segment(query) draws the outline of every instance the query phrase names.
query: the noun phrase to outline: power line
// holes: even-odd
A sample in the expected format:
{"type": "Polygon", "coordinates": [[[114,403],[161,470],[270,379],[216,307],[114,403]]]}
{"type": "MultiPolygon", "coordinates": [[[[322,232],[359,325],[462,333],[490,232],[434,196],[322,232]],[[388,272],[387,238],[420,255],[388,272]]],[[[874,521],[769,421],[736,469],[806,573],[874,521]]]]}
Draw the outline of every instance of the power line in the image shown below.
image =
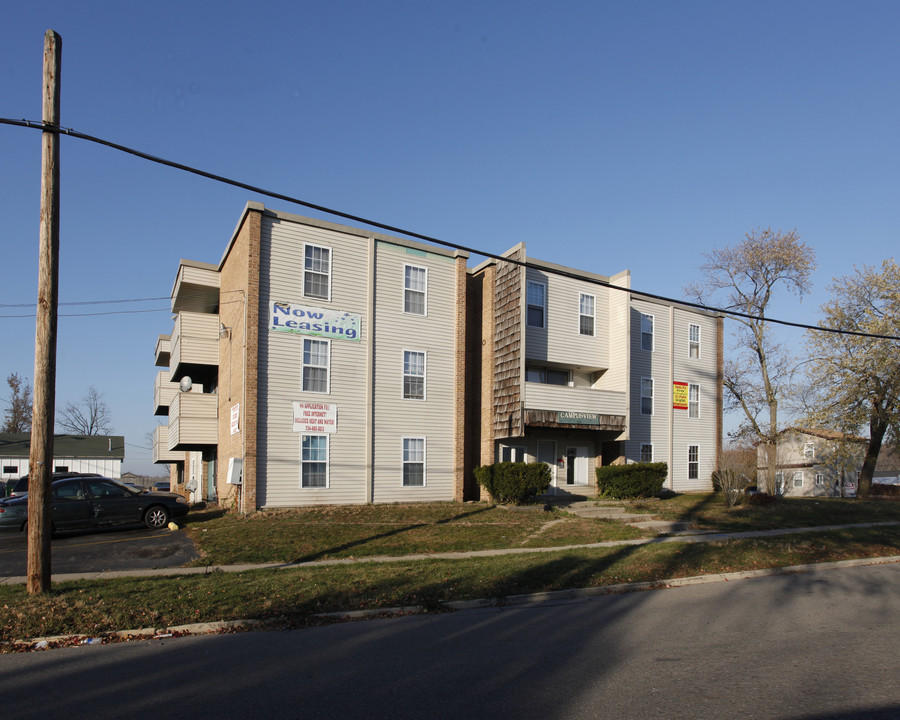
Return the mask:
{"type": "Polygon", "coordinates": [[[637,296],[732,317],[815,331],[899,341],[900,337],[845,330],[758,316],[729,309],[714,307],[629,288],[625,288],[594,278],[557,268],[548,268],[494,253],[469,247],[334,209],[219,175],[180,163],[155,156],[129,147],[70,129],[34,121],[0,118],[0,124],[12,125],[65,135],[95,143],[159,164],[219,182],[348,220],[424,241],[528,268],[539,269],[544,272],[630,293],[637,296]]]}

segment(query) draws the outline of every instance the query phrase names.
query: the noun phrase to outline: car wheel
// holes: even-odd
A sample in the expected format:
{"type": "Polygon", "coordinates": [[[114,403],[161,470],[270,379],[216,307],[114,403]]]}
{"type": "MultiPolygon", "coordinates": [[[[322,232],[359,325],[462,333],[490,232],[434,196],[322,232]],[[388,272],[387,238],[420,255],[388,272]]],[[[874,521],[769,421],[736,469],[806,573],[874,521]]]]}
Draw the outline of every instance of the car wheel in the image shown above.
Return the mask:
{"type": "Polygon", "coordinates": [[[149,508],[144,515],[144,522],[147,527],[153,529],[157,529],[167,527],[169,520],[169,513],[165,507],[156,505],[149,508]]]}

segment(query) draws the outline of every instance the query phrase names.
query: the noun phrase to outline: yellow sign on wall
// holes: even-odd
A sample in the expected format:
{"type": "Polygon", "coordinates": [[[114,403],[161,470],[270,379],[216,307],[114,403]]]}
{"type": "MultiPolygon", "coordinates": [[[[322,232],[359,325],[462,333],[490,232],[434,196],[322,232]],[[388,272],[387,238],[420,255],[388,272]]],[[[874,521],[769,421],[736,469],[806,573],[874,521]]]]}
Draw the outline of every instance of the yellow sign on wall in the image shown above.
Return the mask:
{"type": "Polygon", "coordinates": [[[681,382],[673,382],[673,409],[688,409],[688,399],[689,395],[688,390],[688,384],[681,382]]]}

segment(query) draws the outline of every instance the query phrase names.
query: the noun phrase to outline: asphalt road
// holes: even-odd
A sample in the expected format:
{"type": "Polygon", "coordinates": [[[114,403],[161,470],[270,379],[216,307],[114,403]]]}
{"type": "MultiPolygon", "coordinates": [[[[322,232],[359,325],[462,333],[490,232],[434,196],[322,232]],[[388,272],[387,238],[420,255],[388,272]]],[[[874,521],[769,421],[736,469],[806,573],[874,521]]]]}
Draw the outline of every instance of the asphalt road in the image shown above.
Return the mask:
{"type": "Polygon", "coordinates": [[[0,656],[0,680],[16,689],[4,695],[3,715],[21,720],[55,717],[103,719],[133,716],[259,718],[475,719],[486,718],[658,719],[801,719],[900,718],[900,689],[897,682],[897,652],[900,647],[900,564],[823,569],[807,574],[774,576],[593,598],[575,602],[486,609],[350,623],[293,631],[200,636],[70,648],[0,656]]]}
{"type": "MultiPolygon", "coordinates": [[[[55,535],[51,542],[51,570],[53,574],[176,567],[183,565],[198,556],[192,542],[183,531],[149,530],[141,525],[89,530],[55,535]]],[[[4,529],[0,534],[0,577],[15,577],[27,575],[27,533],[4,529]]]]}

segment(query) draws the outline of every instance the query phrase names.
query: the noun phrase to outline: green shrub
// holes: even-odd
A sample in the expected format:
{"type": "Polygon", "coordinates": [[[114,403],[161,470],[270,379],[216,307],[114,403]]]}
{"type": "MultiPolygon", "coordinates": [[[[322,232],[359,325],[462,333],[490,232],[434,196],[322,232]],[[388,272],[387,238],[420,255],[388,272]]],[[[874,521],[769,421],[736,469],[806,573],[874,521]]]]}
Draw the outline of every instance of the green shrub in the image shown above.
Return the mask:
{"type": "Polygon", "coordinates": [[[605,466],[596,469],[598,492],[601,497],[620,499],[652,497],[659,494],[667,476],[667,463],[639,463],[623,465],[605,466]]]}
{"type": "Polygon", "coordinates": [[[521,504],[530,498],[546,491],[551,481],[550,467],[544,463],[523,463],[503,462],[476,468],[474,472],[476,480],[490,495],[496,502],[521,504]]]}

